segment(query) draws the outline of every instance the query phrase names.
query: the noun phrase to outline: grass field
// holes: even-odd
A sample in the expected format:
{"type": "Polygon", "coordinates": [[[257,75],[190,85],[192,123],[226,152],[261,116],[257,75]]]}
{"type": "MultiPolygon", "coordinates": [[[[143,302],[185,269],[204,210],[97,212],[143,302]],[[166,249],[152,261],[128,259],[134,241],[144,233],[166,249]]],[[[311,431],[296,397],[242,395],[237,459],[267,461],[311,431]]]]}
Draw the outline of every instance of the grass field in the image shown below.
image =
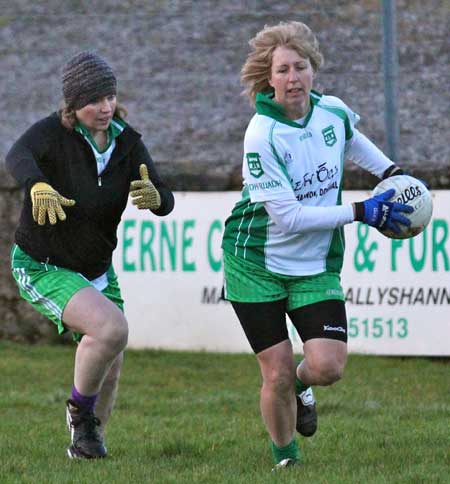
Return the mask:
{"type": "Polygon", "coordinates": [[[126,358],[116,410],[111,419],[107,439],[110,457],[101,461],[69,461],[65,452],[69,437],[64,425],[65,402],[72,380],[73,346],[27,346],[0,342],[0,483],[219,483],[254,484],[273,483],[450,483],[450,360],[351,356],[344,379],[333,387],[316,389],[319,413],[319,431],[311,439],[299,438],[304,464],[273,475],[269,441],[260,418],[258,397],[260,377],[254,356],[154,351],[127,351],[126,358]]]}

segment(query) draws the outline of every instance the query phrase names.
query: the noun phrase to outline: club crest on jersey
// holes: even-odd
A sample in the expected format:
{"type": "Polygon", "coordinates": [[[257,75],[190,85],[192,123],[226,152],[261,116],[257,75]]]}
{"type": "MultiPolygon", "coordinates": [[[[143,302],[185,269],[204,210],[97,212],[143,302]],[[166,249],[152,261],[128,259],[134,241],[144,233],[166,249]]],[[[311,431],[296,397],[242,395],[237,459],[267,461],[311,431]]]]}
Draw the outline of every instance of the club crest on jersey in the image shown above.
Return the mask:
{"type": "Polygon", "coordinates": [[[322,130],[322,132],[324,139],[326,145],[331,147],[332,146],[336,143],[337,139],[334,131],[334,127],[335,126],[331,125],[322,130]]]}
{"type": "Polygon", "coordinates": [[[284,158],[285,164],[289,164],[293,162],[294,161],[293,158],[292,154],[290,152],[286,152],[284,156],[284,158]]]}
{"type": "Polygon", "coordinates": [[[260,158],[260,154],[258,153],[247,153],[246,156],[247,161],[250,174],[254,177],[257,178],[261,177],[264,173],[261,163],[260,158]]]}

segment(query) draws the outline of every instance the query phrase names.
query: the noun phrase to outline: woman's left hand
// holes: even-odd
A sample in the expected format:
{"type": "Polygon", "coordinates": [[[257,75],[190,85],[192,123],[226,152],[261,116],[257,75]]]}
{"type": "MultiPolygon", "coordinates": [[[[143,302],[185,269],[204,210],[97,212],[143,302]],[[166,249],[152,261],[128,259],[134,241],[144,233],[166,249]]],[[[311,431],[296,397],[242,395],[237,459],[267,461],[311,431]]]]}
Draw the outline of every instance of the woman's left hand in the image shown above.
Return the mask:
{"type": "Polygon", "coordinates": [[[141,164],[139,168],[141,179],[132,181],[130,185],[130,194],[133,199],[132,203],[140,209],[144,209],[157,210],[161,205],[161,199],[158,191],[150,180],[149,178],[147,166],[145,164],[141,164]]]}

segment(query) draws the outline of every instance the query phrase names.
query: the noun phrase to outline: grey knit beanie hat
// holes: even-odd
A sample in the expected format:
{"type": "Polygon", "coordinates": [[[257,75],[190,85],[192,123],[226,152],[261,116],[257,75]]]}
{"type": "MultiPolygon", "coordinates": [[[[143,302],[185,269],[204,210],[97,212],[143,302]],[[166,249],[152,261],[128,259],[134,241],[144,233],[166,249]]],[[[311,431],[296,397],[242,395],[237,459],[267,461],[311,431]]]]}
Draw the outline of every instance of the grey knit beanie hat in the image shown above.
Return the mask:
{"type": "Polygon", "coordinates": [[[68,107],[76,110],[80,109],[99,98],[116,94],[117,80],[111,68],[103,58],[93,52],[83,51],[71,58],[64,67],[62,73],[62,87],[64,99],[68,107]]]}

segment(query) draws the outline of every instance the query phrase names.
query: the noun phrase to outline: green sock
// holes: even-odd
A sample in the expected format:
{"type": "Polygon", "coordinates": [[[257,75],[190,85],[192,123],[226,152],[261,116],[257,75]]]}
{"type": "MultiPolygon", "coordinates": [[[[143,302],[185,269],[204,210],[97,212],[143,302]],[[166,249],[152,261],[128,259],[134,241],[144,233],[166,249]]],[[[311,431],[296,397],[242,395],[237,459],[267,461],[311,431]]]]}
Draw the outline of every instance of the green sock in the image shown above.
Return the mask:
{"type": "Polygon", "coordinates": [[[294,438],[291,443],[284,447],[278,447],[275,443],[271,442],[272,454],[276,465],[284,459],[289,458],[296,460],[300,460],[300,451],[298,447],[297,443],[294,438]]]}
{"type": "MultiPolygon", "coordinates": [[[[304,384],[296,375],[295,384],[295,391],[297,395],[309,388],[309,385],[304,384]]],[[[300,362],[299,363],[300,365],[300,362]]],[[[298,368],[298,365],[297,366],[298,368]]]]}

